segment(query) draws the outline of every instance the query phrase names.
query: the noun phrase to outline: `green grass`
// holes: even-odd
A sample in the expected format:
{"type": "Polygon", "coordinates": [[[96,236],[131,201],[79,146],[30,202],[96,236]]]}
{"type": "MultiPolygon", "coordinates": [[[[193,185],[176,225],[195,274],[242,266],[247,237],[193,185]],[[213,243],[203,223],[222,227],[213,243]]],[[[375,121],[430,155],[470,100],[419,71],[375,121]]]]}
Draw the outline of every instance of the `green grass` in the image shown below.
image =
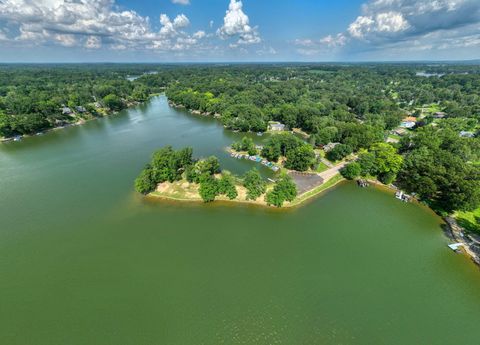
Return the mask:
{"type": "Polygon", "coordinates": [[[400,97],[399,96],[398,92],[394,92],[394,91],[390,93],[390,94],[392,98],[392,99],[396,100],[400,97]]]}
{"type": "Polygon", "coordinates": [[[316,170],[315,171],[320,173],[321,172],[322,172],[328,169],[329,167],[327,165],[320,161],[317,166],[316,170]]]}
{"type": "Polygon", "coordinates": [[[315,151],[314,149],[315,153],[319,155],[320,157],[325,158],[326,153],[325,152],[323,149],[315,149],[315,151]]]}
{"type": "Polygon", "coordinates": [[[470,212],[457,212],[455,216],[460,226],[461,226],[470,232],[475,232],[479,234],[480,234],[480,208],[479,208],[474,211],[470,212]]]}
{"type": "Polygon", "coordinates": [[[434,104],[431,104],[427,107],[423,108],[419,108],[417,109],[421,109],[425,112],[423,113],[432,114],[441,111],[441,110],[438,104],[432,103],[434,104]]]}

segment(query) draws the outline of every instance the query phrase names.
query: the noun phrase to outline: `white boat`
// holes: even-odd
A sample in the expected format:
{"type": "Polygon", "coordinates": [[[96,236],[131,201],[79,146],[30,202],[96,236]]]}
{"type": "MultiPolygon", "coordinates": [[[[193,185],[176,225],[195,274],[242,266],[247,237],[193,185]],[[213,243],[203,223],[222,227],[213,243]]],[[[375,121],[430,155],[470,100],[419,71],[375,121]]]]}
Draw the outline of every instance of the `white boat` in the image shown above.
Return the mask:
{"type": "Polygon", "coordinates": [[[447,246],[454,251],[458,251],[460,248],[461,247],[465,245],[462,243],[453,243],[455,244],[451,244],[447,246]]]}
{"type": "Polygon", "coordinates": [[[395,197],[400,200],[404,202],[409,202],[410,200],[410,196],[406,194],[402,191],[398,191],[395,193],[395,197]]]}

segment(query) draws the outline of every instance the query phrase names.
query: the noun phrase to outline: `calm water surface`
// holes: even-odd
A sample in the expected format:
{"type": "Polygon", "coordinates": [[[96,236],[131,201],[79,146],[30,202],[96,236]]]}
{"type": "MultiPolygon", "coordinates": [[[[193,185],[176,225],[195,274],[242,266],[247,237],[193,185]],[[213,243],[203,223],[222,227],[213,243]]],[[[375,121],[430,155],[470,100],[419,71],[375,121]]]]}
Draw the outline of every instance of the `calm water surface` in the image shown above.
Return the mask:
{"type": "Polygon", "coordinates": [[[132,181],[155,149],[167,144],[179,147],[193,145],[197,156],[218,155],[224,167],[241,174],[255,163],[232,160],[223,148],[243,135],[225,131],[212,119],[192,116],[169,108],[164,97],[157,97],[148,104],[113,117],[0,146],[0,345],[109,345],[290,344],[295,345],[332,344],[453,344],[476,345],[480,340],[480,271],[466,259],[447,250],[440,226],[442,221],[427,210],[415,205],[399,203],[389,194],[371,189],[361,190],[351,184],[344,184],[300,209],[284,212],[240,206],[171,204],[144,200],[133,192],[132,181]]]}

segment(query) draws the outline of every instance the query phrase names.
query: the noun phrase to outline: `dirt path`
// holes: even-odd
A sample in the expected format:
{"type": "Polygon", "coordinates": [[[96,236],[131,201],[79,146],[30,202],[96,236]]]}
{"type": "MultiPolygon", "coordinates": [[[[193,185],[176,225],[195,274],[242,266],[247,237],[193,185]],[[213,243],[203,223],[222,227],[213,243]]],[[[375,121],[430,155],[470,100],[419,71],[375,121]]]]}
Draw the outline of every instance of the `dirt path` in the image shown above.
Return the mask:
{"type": "Polygon", "coordinates": [[[337,175],[342,168],[350,162],[343,162],[338,165],[333,167],[318,174],[324,181],[324,183],[326,182],[332,178],[337,175]]]}

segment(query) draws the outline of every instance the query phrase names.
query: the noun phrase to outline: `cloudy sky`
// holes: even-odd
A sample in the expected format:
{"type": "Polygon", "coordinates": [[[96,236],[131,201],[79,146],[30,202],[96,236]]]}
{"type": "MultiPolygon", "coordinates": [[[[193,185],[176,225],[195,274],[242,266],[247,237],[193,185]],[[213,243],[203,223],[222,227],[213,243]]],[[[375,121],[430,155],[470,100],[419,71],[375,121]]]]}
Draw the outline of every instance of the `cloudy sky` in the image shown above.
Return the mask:
{"type": "Polygon", "coordinates": [[[480,0],[241,0],[0,0],[0,62],[95,62],[100,61],[123,62],[253,61],[362,61],[407,60],[464,60],[480,58],[480,0]]]}

